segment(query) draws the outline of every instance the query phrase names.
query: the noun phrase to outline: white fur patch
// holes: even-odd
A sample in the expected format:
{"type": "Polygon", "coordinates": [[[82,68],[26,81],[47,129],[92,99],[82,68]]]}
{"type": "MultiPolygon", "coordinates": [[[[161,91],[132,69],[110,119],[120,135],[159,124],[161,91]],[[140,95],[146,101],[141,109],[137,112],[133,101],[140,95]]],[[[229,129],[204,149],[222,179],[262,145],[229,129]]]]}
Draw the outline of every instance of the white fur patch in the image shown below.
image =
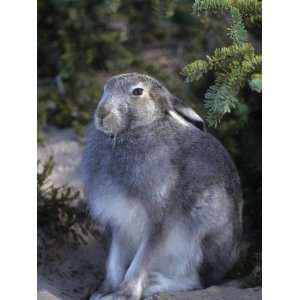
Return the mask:
{"type": "Polygon", "coordinates": [[[140,276],[137,281],[136,281],[134,286],[133,293],[135,296],[135,297],[139,299],[142,295],[144,284],[144,276],[140,276]]]}
{"type": "Polygon", "coordinates": [[[113,237],[112,243],[109,254],[109,257],[107,265],[107,274],[114,288],[117,288],[120,283],[122,282],[124,275],[125,270],[124,268],[124,264],[121,260],[122,254],[121,252],[122,250],[115,239],[113,237]]]}
{"type": "Polygon", "coordinates": [[[146,287],[143,293],[143,296],[146,297],[159,293],[174,292],[191,290],[197,288],[201,288],[202,286],[199,279],[198,275],[196,273],[186,274],[185,276],[181,276],[169,278],[163,274],[156,272],[152,272],[149,277],[150,284],[146,287]]]}
{"type": "Polygon", "coordinates": [[[181,108],[180,110],[182,111],[184,115],[185,115],[191,119],[197,121],[204,122],[202,118],[193,110],[189,108],[181,108]]]}
{"type": "Polygon", "coordinates": [[[170,111],[169,112],[172,118],[175,119],[177,122],[186,127],[190,127],[191,125],[183,118],[176,112],[172,110],[170,111]]]}
{"type": "Polygon", "coordinates": [[[110,224],[117,227],[120,227],[124,232],[139,236],[144,230],[147,221],[145,210],[138,200],[134,199],[129,199],[127,195],[117,186],[113,182],[107,183],[95,188],[91,194],[90,193],[89,202],[90,212],[93,218],[99,221],[103,224],[110,224]]]}
{"type": "Polygon", "coordinates": [[[163,250],[163,256],[166,256],[162,259],[165,259],[169,261],[169,265],[167,265],[162,260],[161,266],[165,265],[164,266],[165,270],[161,270],[171,275],[178,276],[183,275],[189,273],[191,267],[189,263],[196,263],[196,259],[197,260],[201,258],[195,257],[195,253],[201,254],[197,241],[192,239],[192,237],[189,232],[180,221],[175,223],[169,233],[168,237],[165,242],[163,250]],[[180,262],[180,264],[177,263],[180,262]]]}

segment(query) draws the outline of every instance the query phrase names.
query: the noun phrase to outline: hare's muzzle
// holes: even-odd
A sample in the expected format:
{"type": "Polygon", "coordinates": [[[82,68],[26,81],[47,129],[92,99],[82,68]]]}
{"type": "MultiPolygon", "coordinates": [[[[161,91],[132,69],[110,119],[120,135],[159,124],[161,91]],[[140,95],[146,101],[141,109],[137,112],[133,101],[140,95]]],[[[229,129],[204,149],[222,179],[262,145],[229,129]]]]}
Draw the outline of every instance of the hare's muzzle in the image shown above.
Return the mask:
{"type": "Polygon", "coordinates": [[[121,120],[118,112],[114,109],[112,105],[113,104],[105,102],[107,103],[103,103],[99,104],[96,110],[95,115],[94,121],[95,123],[95,127],[99,130],[103,131],[105,133],[110,133],[108,134],[116,133],[120,130],[120,126],[121,120]]]}
{"type": "Polygon", "coordinates": [[[103,104],[105,105],[99,105],[99,106],[96,111],[96,117],[100,119],[99,120],[103,122],[105,118],[109,116],[111,114],[112,110],[112,109],[111,105],[107,104],[103,104]]]}

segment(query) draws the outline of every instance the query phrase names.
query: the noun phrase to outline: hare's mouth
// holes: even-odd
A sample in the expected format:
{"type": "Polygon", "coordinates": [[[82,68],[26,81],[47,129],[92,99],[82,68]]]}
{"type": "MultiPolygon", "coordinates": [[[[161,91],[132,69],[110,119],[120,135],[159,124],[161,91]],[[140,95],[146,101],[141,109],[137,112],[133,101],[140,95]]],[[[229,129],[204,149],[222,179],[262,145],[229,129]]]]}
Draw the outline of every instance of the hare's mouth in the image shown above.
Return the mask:
{"type": "Polygon", "coordinates": [[[100,118],[96,116],[94,120],[94,124],[96,128],[97,129],[108,135],[113,135],[117,134],[120,130],[120,123],[117,118],[113,114],[109,114],[108,116],[104,118],[100,118]]]}
{"type": "Polygon", "coordinates": [[[105,125],[103,120],[98,118],[95,118],[94,123],[95,126],[97,130],[99,130],[106,134],[112,134],[112,131],[110,127],[108,127],[105,125]]]}

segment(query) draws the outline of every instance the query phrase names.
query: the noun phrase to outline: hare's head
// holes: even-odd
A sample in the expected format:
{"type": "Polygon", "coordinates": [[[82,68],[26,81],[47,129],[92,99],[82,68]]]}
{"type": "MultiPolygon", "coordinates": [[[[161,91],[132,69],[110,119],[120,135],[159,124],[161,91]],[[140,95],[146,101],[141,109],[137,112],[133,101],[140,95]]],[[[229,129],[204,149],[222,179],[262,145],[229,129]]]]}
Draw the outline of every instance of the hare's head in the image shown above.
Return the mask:
{"type": "Polygon", "coordinates": [[[102,96],[96,110],[94,118],[96,128],[108,134],[116,134],[124,131],[147,126],[158,120],[169,117],[175,118],[184,125],[188,126],[192,123],[198,127],[203,127],[203,121],[191,108],[187,106],[180,100],[172,95],[165,87],[152,77],[146,75],[134,73],[120,75],[113,77],[105,84],[102,96]]]}

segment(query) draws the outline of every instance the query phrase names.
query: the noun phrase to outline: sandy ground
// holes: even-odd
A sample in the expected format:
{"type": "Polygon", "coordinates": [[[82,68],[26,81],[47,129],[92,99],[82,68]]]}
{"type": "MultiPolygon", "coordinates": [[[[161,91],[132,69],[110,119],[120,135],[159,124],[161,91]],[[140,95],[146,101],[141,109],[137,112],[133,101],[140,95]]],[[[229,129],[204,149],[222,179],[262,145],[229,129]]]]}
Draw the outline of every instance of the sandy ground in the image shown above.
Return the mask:
{"type": "Polygon", "coordinates": [[[53,156],[55,163],[55,167],[50,179],[53,184],[57,186],[60,186],[65,184],[69,186],[73,186],[82,191],[82,183],[80,179],[79,170],[79,166],[83,147],[76,136],[74,132],[70,129],[63,130],[59,130],[54,128],[48,128],[46,132],[45,142],[44,146],[38,146],[38,160],[45,161],[51,156],[53,156]]]}
{"type": "MultiPolygon", "coordinates": [[[[76,249],[72,246],[72,242],[67,236],[63,241],[59,241],[47,250],[47,258],[38,271],[38,300],[84,300],[100,283],[103,276],[105,260],[104,241],[103,237],[90,234],[85,235],[86,245],[82,245],[76,249]]],[[[54,157],[55,165],[54,171],[51,177],[51,182],[56,185],[60,186],[64,184],[71,185],[82,191],[82,185],[79,174],[79,165],[82,151],[82,147],[72,130],[59,130],[52,128],[47,131],[46,142],[45,146],[38,147],[38,158],[42,161],[47,160],[50,155],[54,157]]],[[[153,297],[150,299],[163,300],[168,300],[170,299],[179,300],[261,300],[261,288],[242,289],[235,287],[214,286],[207,289],[170,295],[162,295],[153,297]]]]}

